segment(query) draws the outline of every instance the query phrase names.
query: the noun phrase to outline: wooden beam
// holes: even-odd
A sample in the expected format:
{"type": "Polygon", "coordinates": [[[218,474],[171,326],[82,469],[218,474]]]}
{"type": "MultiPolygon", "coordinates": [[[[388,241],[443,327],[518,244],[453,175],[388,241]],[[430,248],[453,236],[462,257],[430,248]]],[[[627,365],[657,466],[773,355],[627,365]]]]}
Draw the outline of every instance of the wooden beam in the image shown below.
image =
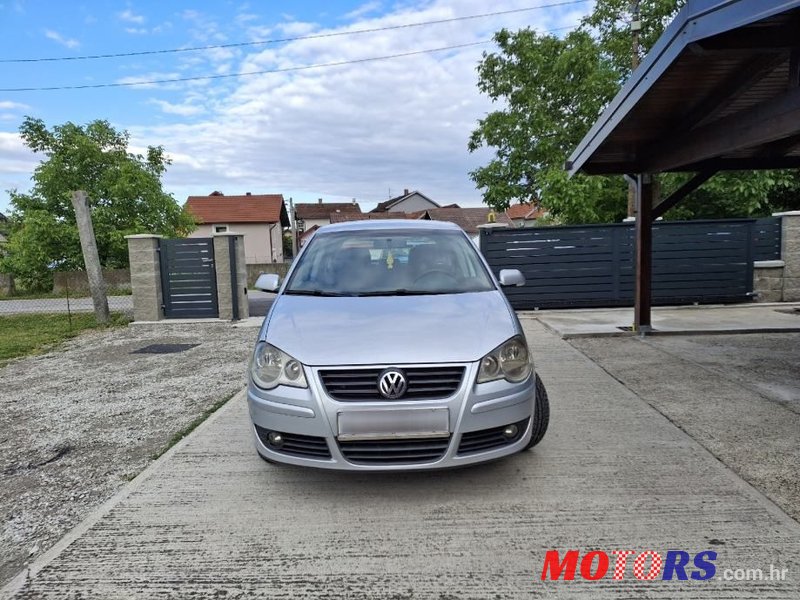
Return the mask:
{"type": "Polygon", "coordinates": [[[772,142],[796,135],[800,133],[800,88],[796,88],[773,99],[741,112],[729,116],[675,138],[662,148],[656,147],[643,161],[647,172],[660,172],[711,159],[772,142]]]}
{"type": "Polygon", "coordinates": [[[768,158],[782,158],[795,149],[800,143],[800,134],[799,134],[765,145],[758,154],[759,157],[768,158]]]}
{"type": "Polygon", "coordinates": [[[668,197],[654,205],[652,211],[652,219],[656,219],[662,216],[713,176],[717,172],[712,170],[706,170],[698,173],[679,188],[668,197]]]}
{"type": "Polygon", "coordinates": [[[740,28],[711,37],[694,43],[693,46],[698,47],[700,52],[726,52],[739,50],[762,51],[772,51],[792,48],[797,44],[796,29],[793,20],[774,27],[762,27],[740,28]]]}
{"type": "Polygon", "coordinates": [[[683,166],[679,168],[668,170],[674,172],[695,172],[707,170],[720,171],[751,170],[779,169],[788,168],[800,168],[800,156],[755,156],[751,157],[713,159],[683,166]]]}
{"type": "Polygon", "coordinates": [[[680,118],[670,130],[674,132],[688,132],[700,123],[712,119],[731,104],[743,91],[748,89],[758,82],[782,63],[786,61],[785,53],[776,54],[758,55],[747,61],[726,80],[718,86],[704,99],[680,118]]]}
{"type": "Polygon", "coordinates": [[[652,273],[652,208],[654,189],[651,174],[640,174],[637,178],[636,204],[637,208],[635,231],[636,278],[634,316],[634,331],[641,333],[651,332],[652,273]]]}
{"type": "Polygon", "coordinates": [[[791,50],[789,65],[789,75],[788,88],[790,89],[800,87],[800,48],[796,47],[791,50]]]}

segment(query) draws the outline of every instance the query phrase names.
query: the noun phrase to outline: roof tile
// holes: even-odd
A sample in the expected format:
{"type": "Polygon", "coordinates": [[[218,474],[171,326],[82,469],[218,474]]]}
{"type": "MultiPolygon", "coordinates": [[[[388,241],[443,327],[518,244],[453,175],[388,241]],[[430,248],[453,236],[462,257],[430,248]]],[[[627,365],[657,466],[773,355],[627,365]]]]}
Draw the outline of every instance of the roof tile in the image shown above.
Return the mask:
{"type": "Polygon", "coordinates": [[[208,196],[189,196],[184,207],[195,216],[200,223],[208,224],[213,223],[281,223],[281,214],[284,209],[284,197],[280,194],[240,195],[229,196],[215,194],[208,196]]]}

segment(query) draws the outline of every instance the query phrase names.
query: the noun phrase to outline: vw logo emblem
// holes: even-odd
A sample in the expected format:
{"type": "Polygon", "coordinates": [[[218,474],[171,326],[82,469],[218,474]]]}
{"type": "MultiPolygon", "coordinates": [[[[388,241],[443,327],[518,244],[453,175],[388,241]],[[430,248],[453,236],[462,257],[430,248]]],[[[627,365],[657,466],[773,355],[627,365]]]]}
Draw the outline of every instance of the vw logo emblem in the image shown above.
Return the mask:
{"type": "Polygon", "coordinates": [[[407,381],[403,372],[396,369],[387,369],[378,377],[378,388],[380,393],[384,398],[391,399],[397,399],[402,397],[407,391],[407,381]]]}

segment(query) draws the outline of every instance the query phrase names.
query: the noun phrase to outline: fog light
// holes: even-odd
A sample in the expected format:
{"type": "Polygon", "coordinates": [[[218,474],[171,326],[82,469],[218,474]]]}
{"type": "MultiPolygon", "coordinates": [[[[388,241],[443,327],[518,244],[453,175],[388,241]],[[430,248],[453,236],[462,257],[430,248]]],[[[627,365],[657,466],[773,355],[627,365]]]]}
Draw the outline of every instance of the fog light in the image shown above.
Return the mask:
{"type": "Polygon", "coordinates": [[[284,444],[284,440],[281,434],[277,432],[270,432],[268,435],[268,440],[270,445],[276,447],[280,447],[284,444]]]}
{"type": "Polygon", "coordinates": [[[518,426],[514,424],[507,426],[503,431],[503,436],[509,439],[516,437],[519,431],[518,426]]]}

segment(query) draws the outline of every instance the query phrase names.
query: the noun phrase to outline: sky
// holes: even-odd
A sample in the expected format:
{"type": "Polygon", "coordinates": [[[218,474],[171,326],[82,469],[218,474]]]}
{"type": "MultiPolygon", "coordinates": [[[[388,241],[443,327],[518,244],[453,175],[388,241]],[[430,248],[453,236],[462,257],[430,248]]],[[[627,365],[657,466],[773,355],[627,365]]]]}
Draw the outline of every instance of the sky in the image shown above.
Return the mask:
{"type": "Polygon", "coordinates": [[[0,176],[0,212],[10,212],[8,190],[28,191],[32,172],[42,156],[29,152],[17,133],[25,115],[41,118],[49,127],[69,121],[80,124],[103,118],[131,134],[131,151],[142,152],[149,145],[162,145],[173,162],[163,179],[164,187],[182,205],[188,195],[261,193],[280,193],[296,202],[357,200],[365,210],[407,189],[418,190],[441,204],[481,205],[481,195],[467,173],[491,159],[491,150],[468,153],[467,141],[478,120],[497,107],[478,92],[476,68],[483,52],[493,51],[492,34],[503,27],[514,30],[526,27],[562,34],[592,8],[589,0],[499,15],[411,27],[396,26],[550,5],[566,0],[411,0],[199,1],[103,1],[80,2],[0,0],[0,176]],[[73,89],[14,91],[18,88],[94,86],[109,84],[137,84],[127,86],[73,89]],[[488,41],[477,45],[381,60],[368,59],[488,41]],[[127,54],[114,58],[86,59],[81,57],[107,54],[127,54]],[[199,77],[206,79],[163,83],[146,82],[199,77]],[[198,50],[192,48],[233,44],[239,46],[198,50]],[[58,58],[54,61],[18,62],[18,60],[58,58]],[[177,52],[137,53],[181,49],[177,52]],[[366,28],[380,31],[352,33],[366,28]]]}

